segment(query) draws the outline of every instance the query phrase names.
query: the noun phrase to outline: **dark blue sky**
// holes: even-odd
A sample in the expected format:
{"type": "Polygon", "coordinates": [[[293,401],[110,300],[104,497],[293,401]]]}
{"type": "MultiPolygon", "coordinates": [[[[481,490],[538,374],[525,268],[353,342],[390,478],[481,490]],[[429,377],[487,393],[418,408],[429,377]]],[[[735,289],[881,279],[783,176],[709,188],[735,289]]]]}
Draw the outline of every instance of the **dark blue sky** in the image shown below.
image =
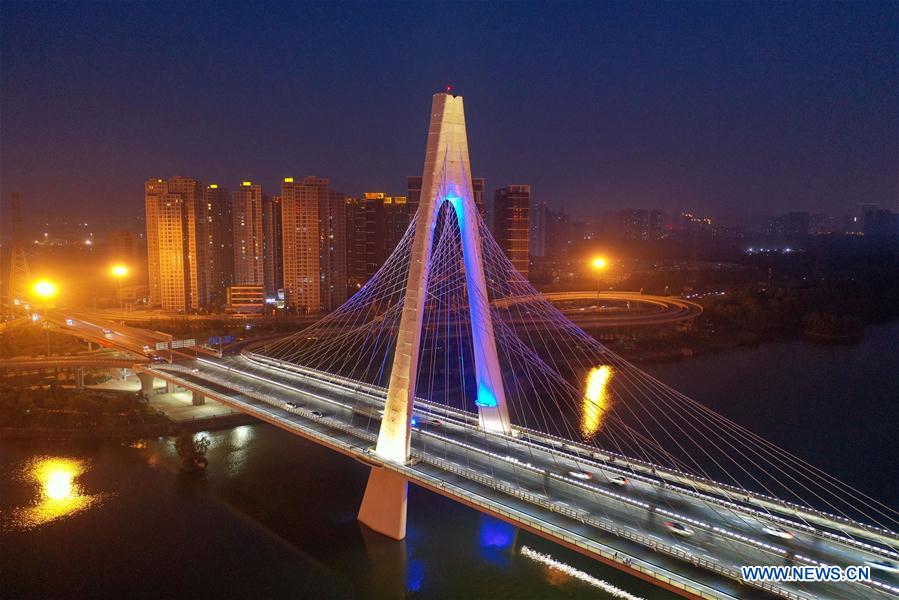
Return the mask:
{"type": "Polygon", "coordinates": [[[850,213],[857,202],[897,203],[899,26],[897,3],[555,3],[457,4],[145,3],[3,2],[2,7],[2,113],[2,194],[19,189],[31,207],[91,216],[101,212],[136,213],[142,209],[142,181],[148,177],[182,174],[230,185],[247,178],[260,181],[273,193],[282,175],[329,175],[335,188],[354,195],[369,189],[404,193],[406,175],[421,173],[430,95],[450,82],[465,97],[474,174],[487,176],[489,189],[509,183],[533,183],[536,197],[584,216],[602,209],[629,206],[739,213],[797,209],[850,213]]]}

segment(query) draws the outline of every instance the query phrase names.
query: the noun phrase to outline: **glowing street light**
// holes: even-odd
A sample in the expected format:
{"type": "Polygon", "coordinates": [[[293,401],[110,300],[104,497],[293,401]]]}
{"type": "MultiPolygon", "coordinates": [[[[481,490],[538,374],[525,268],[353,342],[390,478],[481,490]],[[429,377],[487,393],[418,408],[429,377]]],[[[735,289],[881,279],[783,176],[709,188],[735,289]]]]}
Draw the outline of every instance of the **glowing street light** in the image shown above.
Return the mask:
{"type": "Polygon", "coordinates": [[[39,279],[32,284],[32,292],[37,298],[46,302],[54,298],[58,295],[59,291],[58,285],[50,280],[46,279],[39,279]]]}
{"type": "Polygon", "coordinates": [[[597,281],[597,290],[598,297],[601,292],[602,284],[602,273],[608,266],[608,262],[606,258],[599,256],[593,258],[590,264],[593,269],[596,273],[597,281]]]}
{"type": "Polygon", "coordinates": [[[117,264],[112,266],[110,270],[111,274],[118,280],[118,293],[120,300],[120,308],[124,322],[124,297],[122,291],[122,280],[129,274],[129,270],[127,266],[123,264],[117,264]]]}
{"type": "MultiPolygon", "coordinates": [[[[43,304],[45,308],[49,308],[51,301],[59,294],[59,288],[57,284],[48,279],[38,279],[32,284],[31,289],[33,295],[43,304]]],[[[45,321],[44,328],[47,347],[47,356],[50,357],[50,347],[49,330],[45,321]]]]}

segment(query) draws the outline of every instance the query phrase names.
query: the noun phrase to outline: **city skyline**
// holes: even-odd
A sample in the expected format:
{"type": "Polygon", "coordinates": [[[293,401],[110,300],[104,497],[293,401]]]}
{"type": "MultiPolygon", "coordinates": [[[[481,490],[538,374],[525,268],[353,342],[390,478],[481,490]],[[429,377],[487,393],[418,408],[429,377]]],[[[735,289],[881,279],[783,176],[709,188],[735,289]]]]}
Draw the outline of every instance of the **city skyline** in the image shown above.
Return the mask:
{"type": "Polygon", "coordinates": [[[205,181],[253,180],[272,190],[289,173],[317,173],[351,194],[374,189],[397,195],[418,161],[422,124],[409,116],[420,99],[449,84],[480,107],[469,128],[478,148],[472,158],[476,172],[498,186],[528,182],[538,199],[581,218],[596,210],[642,206],[668,210],[777,213],[792,210],[849,214],[857,203],[872,202],[896,208],[897,121],[896,36],[888,27],[895,5],[789,5],[772,12],[747,5],[724,7],[697,5],[640,10],[647,5],[590,7],[576,20],[568,6],[551,10],[558,24],[552,37],[539,28],[549,9],[536,4],[500,11],[496,5],[413,7],[402,16],[411,37],[404,43],[382,34],[375,56],[359,64],[357,44],[325,44],[320,48],[279,34],[313,19],[321,26],[314,39],[325,39],[336,31],[350,38],[396,30],[390,5],[353,9],[315,5],[269,5],[265,11],[248,7],[217,13],[205,5],[174,7],[164,15],[132,6],[84,9],[6,3],[3,11],[14,26],[3,35],[3,79],[16,82],[3,97],[3,111],[19,118],[3,120],[1,194],[20,190],[30,212],[49,208],[70,215],[138,210],[142,201],[138,182],[156,176],[203,174],[205,181]],[[235,56],[232,32],[236,22],[275,41],[262,43],[252,57],[235,56]],[[435,34],[432,15],[446,18],[454,32],[453,52],[428,42],[435,34]],[[154,93],[152,74],[171,69],[180,80],[168,93],[154,93]],[[249,85],[269,93],[247,96],[236,91],[249,85]],[[158,38],[171,45],[169,53],[152,52],[158,38]],[[200,39],[178,34],[191,26],[204,32],[200,39]],[[418,60],[443,66],[421,72],[418,60]],[[116,120],[108,120],[107,103],[115,103],[116,120]],[[389,75],[390,90],[379,84],[389,75]],[[237,67],[223,72],[227,60],[237,67]]]}

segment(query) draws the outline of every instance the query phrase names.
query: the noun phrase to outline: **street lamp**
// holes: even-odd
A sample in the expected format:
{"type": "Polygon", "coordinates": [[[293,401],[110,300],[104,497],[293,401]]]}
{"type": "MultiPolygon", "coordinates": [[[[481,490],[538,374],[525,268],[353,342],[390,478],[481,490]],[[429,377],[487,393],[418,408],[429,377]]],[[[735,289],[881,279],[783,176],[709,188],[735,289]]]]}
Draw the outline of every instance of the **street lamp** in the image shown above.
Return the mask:
{"type": "Polygon", "coordinates": [[[32,285],[32,293],[37,299],[41,300],[46,304],[58,295],[59,290],[57,284],[48,279],[38,279],[32,285]]]}
{"type": "Polygon", "coordinates": [[[597,280],[597,290],[598,298],[601,291],[601,285],[602,281],[601,277],[602,273],[608,266],[608,261],[603,257],[596,256],[591,260],[591,265],[596,274],[597,280]]]}
{"type": "MultiPolygon", "coordinates": [[[[48,279],[43,278],[37,280],[32,284],[31,289],[32,294],[36,300],[35,304],[42,304],[45,309],[50,307],[51,301],[59,294],[59,288],[57,284],[48,279]]],[[[47,356],[50,357],[50,345],[48,324],[44,318],[43,326],[45,331],[45,335],[47,347],[47,356]]]]}
{"type": "Polygon", "coordinates": [[[120,308],[122,315],[122,319],[124,324],[124,299],[122,291],[122,284],[123,280],[129,273],[128,267],[122,264],[115,264],[110,270],[111,274],[118,280],[118,293],[120,300],[120,308]]]}

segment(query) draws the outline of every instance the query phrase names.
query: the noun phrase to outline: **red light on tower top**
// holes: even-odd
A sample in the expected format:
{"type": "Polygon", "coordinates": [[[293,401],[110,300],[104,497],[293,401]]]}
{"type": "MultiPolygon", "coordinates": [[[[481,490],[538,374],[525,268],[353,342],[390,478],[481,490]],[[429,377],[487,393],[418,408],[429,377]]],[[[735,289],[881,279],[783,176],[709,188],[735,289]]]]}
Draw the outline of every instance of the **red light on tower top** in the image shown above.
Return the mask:
{"type": "Polygon", "coordinates": [[[451,85],[447,85],[446,88],[446,92],[447,94],[451,94],[452,90],[452,86],[451,85]]]}

